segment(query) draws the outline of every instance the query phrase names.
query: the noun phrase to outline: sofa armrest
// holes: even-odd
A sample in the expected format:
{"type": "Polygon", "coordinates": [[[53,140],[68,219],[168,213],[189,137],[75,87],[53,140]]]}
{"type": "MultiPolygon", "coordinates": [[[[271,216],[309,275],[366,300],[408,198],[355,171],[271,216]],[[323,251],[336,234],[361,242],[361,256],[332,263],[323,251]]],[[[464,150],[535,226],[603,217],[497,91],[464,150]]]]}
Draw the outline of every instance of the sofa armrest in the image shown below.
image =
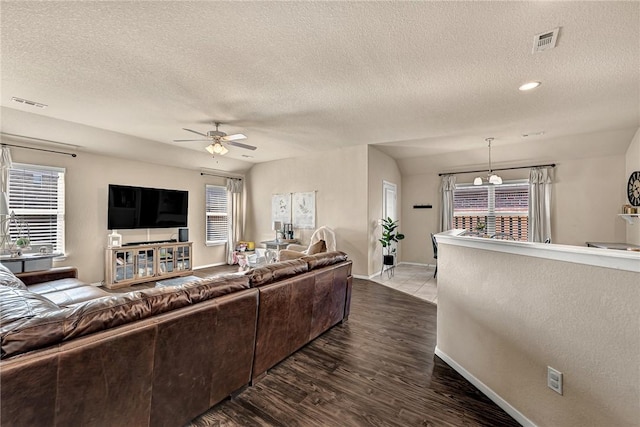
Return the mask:
{"type": "Polygon", "coordinates": [[[39,283],[68,278],[78,278],[78,272],[76,267],[55,267],[50,269],[30,272],[18,273],[15,275],[27,286],[39,283]]]}

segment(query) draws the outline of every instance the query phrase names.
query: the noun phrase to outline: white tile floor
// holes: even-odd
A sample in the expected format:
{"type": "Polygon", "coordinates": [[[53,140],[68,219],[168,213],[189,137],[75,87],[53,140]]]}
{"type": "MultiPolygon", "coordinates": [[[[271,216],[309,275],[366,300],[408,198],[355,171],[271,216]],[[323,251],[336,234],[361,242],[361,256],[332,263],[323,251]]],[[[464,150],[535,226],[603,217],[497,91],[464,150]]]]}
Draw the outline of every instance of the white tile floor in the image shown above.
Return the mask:
{"type": "Polygon", "coordinates": [[[374,277],[371,280],[428,301],[437,304],[437,278],[433,277],[435,267],[432,265],[428,266],[424,265],[404,264],[402,263],[395,267],[394,273],[390,276],[386,271],[382,275],[378,274],[374,277]]]}

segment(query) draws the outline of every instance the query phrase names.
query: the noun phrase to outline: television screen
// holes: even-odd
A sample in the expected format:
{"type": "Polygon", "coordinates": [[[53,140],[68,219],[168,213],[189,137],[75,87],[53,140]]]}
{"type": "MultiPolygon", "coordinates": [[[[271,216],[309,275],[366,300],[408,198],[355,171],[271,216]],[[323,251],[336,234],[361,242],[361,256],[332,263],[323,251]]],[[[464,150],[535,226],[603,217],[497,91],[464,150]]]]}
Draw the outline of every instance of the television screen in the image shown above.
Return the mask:
{"type": "Polygon", "coordinates": [[[188,191],[116,185],[109,185],[108,216],[108,229],[170,228],[187,226],[188,200],[188,191]]]}

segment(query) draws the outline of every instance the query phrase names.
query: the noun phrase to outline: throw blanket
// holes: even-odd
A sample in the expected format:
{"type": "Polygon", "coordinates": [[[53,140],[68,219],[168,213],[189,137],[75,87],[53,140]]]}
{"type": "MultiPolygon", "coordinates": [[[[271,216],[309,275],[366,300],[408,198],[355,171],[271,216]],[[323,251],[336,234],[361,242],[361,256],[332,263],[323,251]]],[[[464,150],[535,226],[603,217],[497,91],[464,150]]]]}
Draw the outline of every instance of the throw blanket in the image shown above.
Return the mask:
{"type": "Polygon", "coordinates": [[[330,228],[326,226],[321,226],[315,231],[311,237],[310,242],[310,246],[322,240],[324,241],[328,252],[336,251],[336,242],[335,235],[334,231],[330,228]]]}

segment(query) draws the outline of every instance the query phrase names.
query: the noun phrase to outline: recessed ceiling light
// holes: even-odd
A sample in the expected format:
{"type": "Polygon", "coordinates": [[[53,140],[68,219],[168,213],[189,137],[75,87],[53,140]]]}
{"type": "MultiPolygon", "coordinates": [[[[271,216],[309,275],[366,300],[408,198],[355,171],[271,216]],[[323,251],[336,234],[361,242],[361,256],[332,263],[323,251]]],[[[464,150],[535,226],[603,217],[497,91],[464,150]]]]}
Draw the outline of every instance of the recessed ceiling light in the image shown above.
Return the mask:
{"type": "Polygon", "coordinates": [[[533,81],[524,84],[519,87],[519,90],[522,91],[526,91],[534,89],[540,86],[541,84],[541,82],[537,81],[533,81]]]}
{"type": "Polygon", "coordinates": [[[11,101],[18,103],[35,107],[40,108],[46,108],[48,105],[20,98],[16,97],[12,97],[11,101]]]}

